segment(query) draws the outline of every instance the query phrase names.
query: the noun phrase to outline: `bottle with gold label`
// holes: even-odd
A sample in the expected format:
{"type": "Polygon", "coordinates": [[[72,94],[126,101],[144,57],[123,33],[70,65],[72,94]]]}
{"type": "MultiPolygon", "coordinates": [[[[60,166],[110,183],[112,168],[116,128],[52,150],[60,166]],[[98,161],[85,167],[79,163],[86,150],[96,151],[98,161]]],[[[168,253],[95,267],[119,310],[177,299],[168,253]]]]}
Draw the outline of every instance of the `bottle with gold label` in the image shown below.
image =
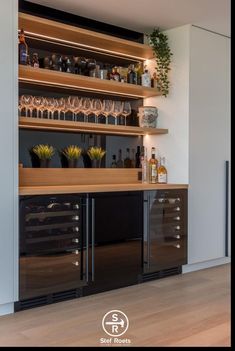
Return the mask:
{"type": "Polygon", "coordinates": [[[161,157],[160,160],[160,164],[158,168],[158,183],[166,184],[167,182],[167,170],[165,164],[165,157],[161,157]]]}
{"type": "Polygon", "coordinates": [[[156,151],[157,150],[153,147],[152,146],[151,153],[151,157],[149,161],[149,183],[155,184],[156,182],[157,184],[158,176],[157,172],[158,168],[158,162],[155,155],[156,151]]]}

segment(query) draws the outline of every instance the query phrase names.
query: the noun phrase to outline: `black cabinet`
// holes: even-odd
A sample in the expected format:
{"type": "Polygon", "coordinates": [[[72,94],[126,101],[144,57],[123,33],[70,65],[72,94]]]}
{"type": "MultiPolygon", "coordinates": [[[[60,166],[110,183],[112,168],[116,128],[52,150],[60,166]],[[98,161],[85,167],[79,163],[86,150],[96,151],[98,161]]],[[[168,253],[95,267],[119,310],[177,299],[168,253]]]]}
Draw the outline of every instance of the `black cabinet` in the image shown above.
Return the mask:
{"type": "Polygon", "coordinates": [[[183,190],[162,190],[145,192],[144,197],[144,273],[149,273],[180,266],[187,263],[187,190],[181,189],[183,190]]]}
{"type": "Polygon", "coordinates": [[[84,294],[112,289],[137,283],[142,272],[142,253],[143,231],[143,210],[142,206],[143,200],[143,192],[116,192],[118,193],[89,194],[90,208],[90,227],[89,266],[90,278],[91,284],[84,289],[84,294]]]}
{"type": "Polygon", "coordinates": [[[69,195],[59,195],[57,196],[44,196],[22,197],[20,201],[20,258],[19,267],[20,275],[19,279],[20,285],[20,300],[23,300],[81,287],[86,283],[85,278],[85,265],[83,264],[85,252],[82,245],[83,239],[83,219],[84,215],[83,211],[84,201],[81,197],[69,195]]]}

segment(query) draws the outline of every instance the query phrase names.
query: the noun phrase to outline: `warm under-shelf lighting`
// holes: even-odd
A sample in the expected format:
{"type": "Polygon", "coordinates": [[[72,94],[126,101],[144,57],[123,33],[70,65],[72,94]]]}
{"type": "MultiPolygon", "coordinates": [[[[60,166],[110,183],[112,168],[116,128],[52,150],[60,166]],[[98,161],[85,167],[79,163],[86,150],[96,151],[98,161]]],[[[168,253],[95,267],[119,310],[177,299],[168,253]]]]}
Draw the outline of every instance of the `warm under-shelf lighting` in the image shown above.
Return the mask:
{"type": "Polygon", "coordinates": [[[78,43],[72,41],[68,41],[63,39],[60,39],[53,37],[40,34],[39,34],[25,30],[25,35],[31,36],[37,38],[45,39],[54,43],[62,43],[68,45],[66,46],[71,46],[79,48],[84,48],[90,50],[95,50],[113,55],[117,55],[131,59],[134,59],[140,61],[145,61],[146,59],[147,58],[130,55],[124,53],[111,50],[104,49],[99,47],[95,47],[90,45],[78,43]]]}

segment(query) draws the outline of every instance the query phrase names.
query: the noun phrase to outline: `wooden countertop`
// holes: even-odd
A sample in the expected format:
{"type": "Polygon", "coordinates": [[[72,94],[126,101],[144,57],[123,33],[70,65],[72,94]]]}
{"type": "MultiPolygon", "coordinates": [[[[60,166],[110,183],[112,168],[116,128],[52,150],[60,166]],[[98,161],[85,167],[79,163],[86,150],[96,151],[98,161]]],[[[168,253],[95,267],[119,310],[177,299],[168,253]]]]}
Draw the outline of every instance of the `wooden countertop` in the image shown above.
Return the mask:
{"type": "Polygon", "coordinates": [[[107,184],[85,185],[74,185],[38,186],[23,186],[19,187],[19,195],[23,196],[24,195],[40,195],[53,194],[84,193],[107,192],[130,191],[160,190],[163,189],[188,189],[188,184],[152,184],[132,183],[126,184],[107,184]]]}

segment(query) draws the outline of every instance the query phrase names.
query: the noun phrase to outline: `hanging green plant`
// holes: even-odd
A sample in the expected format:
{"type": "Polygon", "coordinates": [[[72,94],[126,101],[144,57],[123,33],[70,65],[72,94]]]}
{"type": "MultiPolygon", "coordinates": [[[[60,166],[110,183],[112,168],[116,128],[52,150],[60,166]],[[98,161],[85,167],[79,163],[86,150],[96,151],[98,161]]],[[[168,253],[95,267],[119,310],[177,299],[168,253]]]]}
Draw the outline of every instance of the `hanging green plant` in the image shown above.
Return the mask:
{"type": "Polygon", "coordinates": [[[149,40],[149,45],[152,47],[156,61],[157,65],[156,67],[157,75],[156,80],[157,78],[157,89],[166,97],[169,93],[169,87],[170,83],[168,79],[168,73],[170,70],[171,56],[173,55],[171,51],[168,43],[168,39],[167,35],[161,32],[159,28],[155,28],[151,34],[147,35],[147,36],[149,40]]]}

